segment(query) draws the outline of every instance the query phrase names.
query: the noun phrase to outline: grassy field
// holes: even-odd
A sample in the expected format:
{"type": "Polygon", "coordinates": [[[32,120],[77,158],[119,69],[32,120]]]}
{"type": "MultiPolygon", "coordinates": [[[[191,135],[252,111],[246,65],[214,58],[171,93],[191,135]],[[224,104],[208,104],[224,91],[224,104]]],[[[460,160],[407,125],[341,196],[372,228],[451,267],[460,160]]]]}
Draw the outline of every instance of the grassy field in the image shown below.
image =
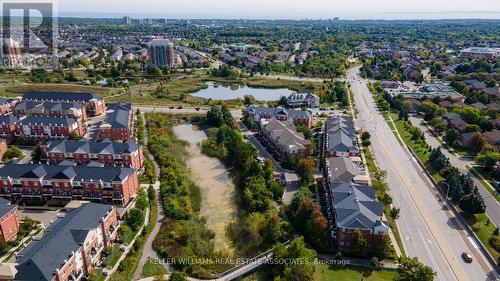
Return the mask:
{"type": "Polygon", "coordinates": [[[316,270],[314,276],[314,281],[329,281],[333,280],[352,281],[357,281],[361,280],[366,281],[392,281],[397,275],[397,271],[387,270],[381,270],[373,271],[370,269],[354,267],[333,267],[326,265],[317,265],[316,270]]]}
{"type": "Polygon", "coordinates": [[[96,86],[88,86],[76,84],[21,84],[19,85],[14,85],[0,86],[0,96],[5,97],[13,97],[21,95],[28,91],[48,91],[71,92],[88,92],[96,94],[104,97],[120,93],[118,88],[108,88],[96,86]]]}
{"type": "Polygon", "coordinates": [[[110,254],[105,258],[103,262],[103,267],[104,265],[108,268],[111,269],[116,263],[121,256],[123,252],[119,249],[119,245],[117,244],[116,244],[111,247],[111,249],[110,254]]]}
{"type": "Polygon", "coordinates": [[[490,237],[492,237],[494,231],[496,227],[493,223],[492,224],[486,214],[472,215],[462,213],[462,215],[486,248],[488,251],[494,258],[496,261],[500,257],[500,253],[495,250],[488,242],[490,237]]]}
{"type": "Polygon", "coordinates": [[[148,260],[144,265],[142,269],[142,273],[141,274],[143,278],[155,276],[164,275],[167,273],[166,269],[160,264],[152,262],[152,261],[149,257],[148,260]]]}

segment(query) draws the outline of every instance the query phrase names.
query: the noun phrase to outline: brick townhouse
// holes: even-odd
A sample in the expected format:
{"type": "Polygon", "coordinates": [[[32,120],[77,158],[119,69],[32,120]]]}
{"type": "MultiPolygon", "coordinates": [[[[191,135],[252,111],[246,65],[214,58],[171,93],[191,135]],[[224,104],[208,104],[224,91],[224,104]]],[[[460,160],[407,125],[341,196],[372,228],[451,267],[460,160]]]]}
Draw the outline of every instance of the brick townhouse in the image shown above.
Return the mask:
{"type": "Polygon", "coordinates": [[[285,153],[297,158],[306,158],[310,156],[311,152],[311,141],[304,138],[304,134],[296,131],[296,127],[285,122],[272,119],[262,123],[261,130],[263,140],[267,146],[272,147],[277,154],[281,155],[285,153]]]}
{"type": "Polygon", "coordinates": [[[29,101],[24,101],[19,103],[15,106],[13,111],[14,115],[25,116],[25,115],[40,116],[65,117],[71,117],[84,120],[85,121],[87,119],[85,107],[79,102],[51,102],[29,101]]]}
{"type": "Polygon", "coordinates": [[[325,123],[325,139],[324,144],[327,157],[355,157],[360,155],[359,149],[357,143],[356,132],[353,121],[352,117],[344,116],[334,116],[328,118],[325,123]]]}
{"type": "Polygon", "coordinates": [[[130,103],[121,102],[116,104],[109,104],[108,109],[112,111],[107,114],[106,118],[102,124],[99,129],[99,139],[107,139],[115,141],[126,141],[130,139],[132,135],[133,127],[133,116],[132,107],[130,103]]]}
{"type": "Polygon", "coordinates": [[[25,248],[20,254],[17,261],[15,280],[33,280],[48,281],[85,280],[96,267],[100,265],[103,258],[104,250],[115,242],[118,236],[119,221],[116,210],[112,206],[92,203],[86,203],[78,208],[72,210],[51,226],[41,240],[33,242],[32,246],[25,248]]]}
{"type": "Polygon", "coordinates": [[[0,139],[0,161],[3,161],[3,157],[8,148],[7,143],[5,139],[0,139]]]}
{"type": "Polygon", "coordinates": [[[381,203],[376,200],[375,190],[372,186],[359,185],[352,183],[343,183],[335,184],[330,185],[332,197],[332,204],[334,211],[335,228],[334,237],[336,238],[338,249],[343,252],[349,252],[351,248],[351,244],[354,230],[359,230],[367,242],[368,249],[372,249],[382,237],[389,234],[389,229],[388,222],[383,220],[383,212],[381,203]]]}
{"type": "Polygon", "coordinates": [[[55,199],[64,200],[90,200],[95,202],[119,205],[125,205],[136,195],[139,185],[137,171],[131,168],[115,167],[70,166],[62,165],[28,164],[15,164],[11,163],[6,165],[0,169],[0,196],[9,198],[14,201],[20,198],[37,198],[43,200],[55,199]]]}
{"type": "Polygon", "coordinates": [[[269,107],[257,107],[253,105],[249,105],[244,110],[244,116],[253,118],[256,123],[260,123],[260,119],[276,119],[280,121],[285,121],[290,122],[297,126],[306,126],[310,129],[314,124],[314,119],[312,115],[309,111],[297,110],[286,109],[282,107],[273,108],[269,107]]]}
{"type": "Polygon", "coordinates": [[[19,213],[18,206],[3,198],[0,198],[0,233],[5,241],[10,241],[15,239],[19,230],[20,222],[20,218],[19,213]]]}
{"type": "Polygon", "coordinates": [[[10,113],[11,113],[11,102],[8,101],[4,99],[0,99],[0,115],[6,115],[10,113]]]}
{"type": "Polygon", "coordinates": [[[104,99],[94,94],[88,93],[80,93],[58,92],[28,92],[23,95],[23,101],[44,102],[55,102],[76,103],[80,103],[84,106],[87,116],[97,116],[103,114],[106,110],[106,105],[104,99]]]}
{"type": "Polygon", "coordinates": [[[130,140],[124,143],[114,143],[110,141],[97,142],[85,140],[81,140],[79,141],[51,141],[41,145],[42,158],[53,164],[59,163],[65,160],[72,160],[79,164],[85,164],[91,161],[96,161],[108,166],[122,166],[131,167],[135,169],[140,169],[144,162],[144,157],[142,147],[136,143],[130,140]]]}
{"type": "Polygon", "coordinates": [[[63,139],[68,138],[73,132],[78,136],[84,136],[84,129],[83,122],[74,118],[56,117],[32,116],[23,117],[19,118],[14,116],[0,116],[0,137],[8,139],[13,139],[18,138],[42,140],[47,139],[63,139]]]}

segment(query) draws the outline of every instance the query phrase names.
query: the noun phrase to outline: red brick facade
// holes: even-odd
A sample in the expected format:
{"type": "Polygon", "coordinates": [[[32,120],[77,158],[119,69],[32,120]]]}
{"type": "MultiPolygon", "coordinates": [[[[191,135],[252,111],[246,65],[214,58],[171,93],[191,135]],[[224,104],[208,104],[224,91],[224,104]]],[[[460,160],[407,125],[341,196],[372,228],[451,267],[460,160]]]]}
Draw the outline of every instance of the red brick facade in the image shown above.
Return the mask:
{"type": "Polygon", "coordinates": [[[5,241],[9,241],[15,239],[19,230],[20,223],[19,212],[17,206],[16,207],[12,209],[12,210],[0,217],[0,231],[2,236],[5,241]]]}

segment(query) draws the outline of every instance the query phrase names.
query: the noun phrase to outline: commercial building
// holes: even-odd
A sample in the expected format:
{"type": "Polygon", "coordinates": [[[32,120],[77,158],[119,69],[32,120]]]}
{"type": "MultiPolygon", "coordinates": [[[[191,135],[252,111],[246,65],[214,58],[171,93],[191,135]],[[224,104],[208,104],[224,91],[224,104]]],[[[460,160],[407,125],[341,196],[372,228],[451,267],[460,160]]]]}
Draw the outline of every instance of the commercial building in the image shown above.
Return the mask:
{"type": "Polygon", "coordinates": [[[100,264],[103,257],[104,250],[116,240],[118,235],[119,222],[116,210],[111,206],[91,203],[87,203],[71,211],[51,226],[41,240],[34,242],[20,253],[17,263],[15,280],[65,281],[70,280],[81,280],[89,276],[92,271],[100,264]]]}
{"type": "Polygon", "coordinates": [[[114,143],[110,141],[97,142],[82,140],[77,142],[71,141],[51,141],[40,146],[43,159],[52,164],[56,164],[66,160],[70,160],[82,165],[89,163],[91,161],[96,161],[108,166],[120,166],[131,167],[135,169],[140,169],[144,163],[143,148],[133,141],[128,141],[124,143],[114,143]]]}
{"type": "Polygon", "coordinates": [[[283,155],[285,153],[297,158],[306,158],[310,156],[311,152],[311,142],[305,139],[304,134],[297,132],[295,126],[290,125],[286,122],[274,119],[264,121],[261,124],[261,131],[263,140],[266,144],[268,146],[272,147],[275,152],[279,155],[283,155]]]}
{"type": "Polygon", "coordinates": [[[253,118],[256,123],[260,123],[260,119],[276,119],[280,121],[288,122],[297,126],[305,126],[311,128],[314,124],[314,119],[312,115],[309,111],[287,109],[280,107],[275,108],[269,107],[264,107],[251,105],[244,108],[244,116],[253,118]]]}
{"type": "Polygon", "coordinates": [[[383,220],[383,212],[381,203],[376,200],[375,189],[370,186],[359,185],[352,183],[342,183],[338,184],[332,184],[330,187],[332,197],[332,204],[334,211],[335,228],[334,235],[336,239],[339,251],[348,252],[351,248],[351,244],[353,236],[354,230],[358,230],[367,242],[368,249],[370,249],[379,242],[382,237],[389,234],[389,229],[388,222],[383,220]]]}
{"type": "Polygon", "coordinates": [[[175,63],[174,45],[169,40],[165,39],[154,39],[150,44],[149,48],[149,52],[150,62],[152,66],[157,67],[173,66],[175,63]]]}
{"type": "Polygon", "coordinates": [[[474,47],[470,47],[472,48],[467,48],[463,50],[460,52],[461,56],[468,57],[483,59],[493,59],[499,56],[500,56],[500,48],[494,48],[474,47]]]}
{"type": "Polygon", "coordinates": [[[316,108],[320,106],[320,97],[314,94],[310,93],[294,93],[287,98],[287,104],[289,108],[316,108]]]}
{"type": "Polygon", "coordinates": [[[0,233],[4,241],[10,241],[15,239],[19,230],[20,222],[20,218],[19,213],[18,206],[3,198],[0,198],[0,233]]]}
{"type": "Polygon", "coordinates": [[[99,128],[99,139],[107,139],[115,141],[126,141],[130,139],[132,135],[133,127],[133,116],[132,105],[129,103],[122,102],[115,104],[109,104],[108,109],[112,111],[107,114],[106,118],[99,128]]]}
{"type": "Polygon", "coordinates": [[[16,200],[20,198],[35,198],[43,200],[57,199],[62,200],[89,200],[102,203],[121,205],[126,205],[136,194],[139,184],[136,170],[130,168],[114,167],[93,167],[35,164],[18,164],[10,163],[0,169],[0,196],[16,200]]]}
{"type": "Polygon", "coordinates": [[[44,102],[54,102],[77,103],[81,103],[85,108],[87,116],[97,116],[104,113],[106,110],[106,105],[104,99],[94,94],[88,93],[80,93],[58,92],[28,92],[23,95],[23,101],[44,102]]]}

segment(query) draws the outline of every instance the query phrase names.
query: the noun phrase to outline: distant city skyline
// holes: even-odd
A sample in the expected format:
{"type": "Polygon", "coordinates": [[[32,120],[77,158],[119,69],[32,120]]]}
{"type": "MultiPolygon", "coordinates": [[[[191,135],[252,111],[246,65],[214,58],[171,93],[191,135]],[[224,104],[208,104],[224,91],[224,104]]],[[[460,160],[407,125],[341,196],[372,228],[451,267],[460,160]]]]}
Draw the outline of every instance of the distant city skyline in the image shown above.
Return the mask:
{"type": "Polygon", "coordinates": [[[244,19],[326,19],[336,17],[349,20],[362,19],[500,19],[500,1],[482,0],[471,1],[459,0],[424,0],[418,1],[382,0],[359,0],[355,1],[331,0],[311,0],[307,1],[289,0],[255,0],[251,1],[233,0],[172,0],[168,1],[160,0],[131,1],[115,0],[98,1],[94,0],[78,1],[70,0],[58,0],[59,16],[84,17],[122,17],[126,15],[139,18],[150,17],[183,18],[244,19]]]}

